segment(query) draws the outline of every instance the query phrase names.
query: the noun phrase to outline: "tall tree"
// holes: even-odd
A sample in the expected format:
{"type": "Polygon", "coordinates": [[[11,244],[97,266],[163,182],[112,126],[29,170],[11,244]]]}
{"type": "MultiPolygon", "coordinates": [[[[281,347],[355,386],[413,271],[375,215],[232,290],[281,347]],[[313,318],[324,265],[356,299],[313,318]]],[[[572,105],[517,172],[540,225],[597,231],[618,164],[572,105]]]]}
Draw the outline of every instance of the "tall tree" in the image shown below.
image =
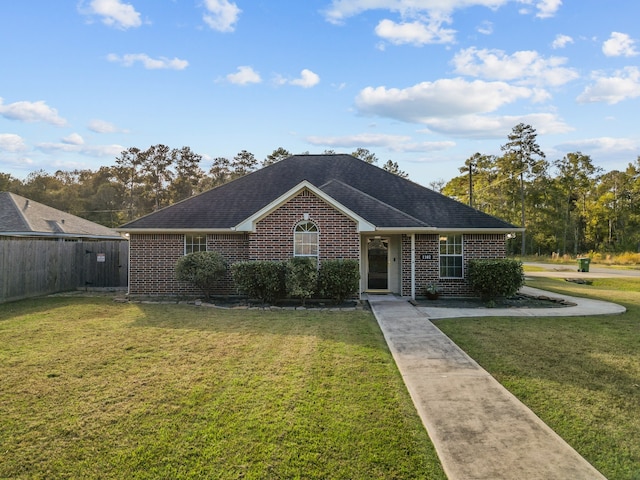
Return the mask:
{"type": "Polygon", "coordinates": [[[383,167],[384,170],[401,177],[404,178],[408,178],[408,174],[399,168],[399,167],[398,163],[393,161],[389,159],[385,164],[383,167]]]}
{"type": "Polygon", "coordinates": [[[199,191],[198,187],[204,177],[204,173],[200,166],[202,156],[192,151],[189,146],[185,146],[180,149],[175,149],[171,150],[171,159],[175,173],[175,177],[169,188],[170,196],[172,202],[177,202],[190,197],[199,191]]]}
{"type": "MultiPolygon", "coordinates": [[[[491,156],[484,155],[478,152],[475,153],[475,154],[465,160],[464,166],[459,168],[459,172],[468,176],[468,204],[472,207],[474,207],[473,197],[474,183],[474,175],[476,175],[475,183],[482,183],[483,177],[486,177],[485,172],[489,171],[495,158],[491,156]]],[[[484,185],[480,185],[481,189],[484,185]]]]}
{"type": "MultiPolygon", "coordinates": [[[[507,152],[512,158],[516,160],[516,167],[519,171],[520,181],[521,209],[521,225],[526,228],[524,178],[525,173],[536,173],[537,166],[545,157],[545,155],[536,141],[537,135],[536,131],[531,125],[527,125],[520,123],[514,127],[508,137],[508,142],[500,148],[507,152]]],[[[522,232],[522,239],[521,254],[525,256],[526,238],[525,232],[522,232]]]]}
{"type": "Polygon", "coordinates": [[[271,165],[287,158],[291,156],[291,153],[287,150],[281,147],[279,147],[266,157],[262,164],[263,167],[271,165]]]}
{"type": "Polygon", "coordinates": [[[141,150],[136,147],[130,147],[129,149],[122,151],[120,155],[115,159],[115,174],[117,179],[124,188],[124,205],[127,220],[132,220],[136,217],[142,214],[141,201],[141,195],[143,187],[142,162],[141,150]]]}
{"type": "Polygon", "coordinates": [[[167,188],[173,180],[174,175],[171,166],[173,161],[170,148],[162,144],[158,144],[150,147],[142,153],[142,159],[141,170],[146,184],[145,195],[151,202],[155,211],[169,204],[169,199],[167,193],[167,188]]]}
{"type": "Polygon", "coordinates": [[[378,160],[377,156],[372,152],[365,148],[357,148],[351,155],[359,159],[371,164],[377,164],[378,160]]]}
{"type": "Polygon", "coordinates": [[[232,164],[233,173],[232,174],[234,178],[240,177],[252,172],[256,169],[258,165],[258,161],[254,155],[246,150],[243,150],[234,157],[232,164]]]}
{"type": "Polygon", "coordinates": [[[561,159],[555,161],[554,165],[559,173],[556,179],[559,189],[564,200],[564,204],[560,215],[564,219],[562,237],[562,250],[565,254],[568,249],[568,236],[569,230],[573,232],[571,243],[573,247],[573,253],[577,254],[584,242],[584,235],[587,219],[587,197],[594,187],[595,177],[599,170],[594,166],[590,157],[579,152],[567,154],[561,159]]]}
{"type": "Polygon", "coordinates": [[[216,157],[213,161],[212,165],[209,171],[209,176],[210,178],[208,187],[211,188],[224,184],[231,180],[232,171],[231,170],[231,161],[225,157],[216,157]]]}
{"type": "Polygon", "coordinates": [[[430,181],[428,184],[429,188],[437,192],[442,192],[445,185],[445,180],[441,178],[438,178],[438,179],[430,181]]]}
{"type": "Polygon", "coordinates": [[[0,192],[4,191],[11,192],[19,188],[22,183],[19,179],[14,178],[11,174],[5,173],[0,172],[0,192]]]}

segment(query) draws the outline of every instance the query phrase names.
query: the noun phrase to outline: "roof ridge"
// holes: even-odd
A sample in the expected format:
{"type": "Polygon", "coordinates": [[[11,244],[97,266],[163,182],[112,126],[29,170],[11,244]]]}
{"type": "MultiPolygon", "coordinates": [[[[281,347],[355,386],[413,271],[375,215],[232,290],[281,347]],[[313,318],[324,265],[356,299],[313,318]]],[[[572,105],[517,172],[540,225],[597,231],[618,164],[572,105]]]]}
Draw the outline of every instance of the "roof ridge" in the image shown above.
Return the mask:
{"type": "Polygon", "coordinates": [[[17,202],[15,197],[17,197],[24,200],[28,203],[30,200],[25,197],[15,194],[11,192],[6,192],[10,200],[14,206],[15,212],[17,212],[20,218],[28,231],[33,231],[33,227],[24,213],[17,202]]]}
{"type": "Polygon", "coordinates": [[[341,181],[336,179],[332,179],[318,187],[322,190],[323,187],[332,183],[337,183],[357,192],[362,195],[370,199],[379,204],[383,205],[387,208],[391,209],[399,213],[403,216],[412,220],[424,226],[431,226],[423,221],[379,199],[371,195],[341,181]]]}

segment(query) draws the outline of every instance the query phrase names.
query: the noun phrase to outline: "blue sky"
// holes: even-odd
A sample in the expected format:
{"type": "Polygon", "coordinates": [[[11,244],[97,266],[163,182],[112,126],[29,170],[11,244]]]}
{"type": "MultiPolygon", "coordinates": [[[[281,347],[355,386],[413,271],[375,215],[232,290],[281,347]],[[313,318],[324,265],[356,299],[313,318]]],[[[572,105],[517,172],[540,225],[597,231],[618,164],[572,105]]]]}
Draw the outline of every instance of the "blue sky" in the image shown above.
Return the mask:
{"type": "Polygon", "coordinates": [[[422,185],[458,175],[458,169],[473,153],[498,154],[512,128],[522,121],[538,131],[538,142],[550,161],[579,150],[605,170],[623,169],[640,155],[640,132],[637,125],[640,99],[640,3],[635,0],[277,0],[4,0],[0,7],[0,171],[21,178],[39,168],[49,172],[113,165],[118,152],[132,146],[144,148],[160,143],[176,148],[187,146],[204,157],[202,167],[208,169],[213,158],[249,150],[260,160],[280,146],[294,153],[320,153],[327,149],[349,153],[361,146],[375,153],[382,164],[390,158],[422,185]]]}

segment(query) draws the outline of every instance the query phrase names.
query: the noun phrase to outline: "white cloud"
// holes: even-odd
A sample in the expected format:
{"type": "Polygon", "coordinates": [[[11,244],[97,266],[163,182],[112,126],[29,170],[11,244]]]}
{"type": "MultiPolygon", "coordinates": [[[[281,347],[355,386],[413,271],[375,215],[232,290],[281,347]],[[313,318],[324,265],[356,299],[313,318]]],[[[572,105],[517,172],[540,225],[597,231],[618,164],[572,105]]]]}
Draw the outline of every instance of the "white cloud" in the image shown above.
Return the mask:
{"type": "Polygon", "coordinates": [[[312,87],[316,85],[320,82],[320,78],[317,74],[312,71],[308,69],[303,69],[301,73],[299,78],[289,80],[281,76],[280,75],[276,76],[275,83],[279,85],[286,85],[286,84],[308,88],[312,87]]]}
{"type": "Polygon", "coordinates": [[[0,98],[0,115],[11,120],[17,120],[27,122],[43,122],[58,126],[63,126],[67,123],[65,119],[59,116],[57,110],[48,106],[44,101],[28,102],[30,101],[21,101],[6,105],[2,104],[4,99],[0,98]]]}
{"type": "Polygon", "coordinates": [[[131,4],[122,3],[120,0],[92,0],[87,9],[82,9],[88,14],[94,14],[102,17],[102,22],[106,25],[122,29],[127,29],[133,27],[139,27],[141,24],[140,15],[131,4]]]}
{"type": "Polygon", "coordinates": [[[63,143],[71,145],[82,145],[85,143],[83,137],[79,134],[77,133],[73,133],[68,136],[63,138],[62,141],[63,143]]]}
{"type": "Polygon", "coordinates": [[[535,125],[538,134],[554,134],[565,133],[574,130],[555,115],[550,113],[534,113],[536,114],[520,115],[488,116],[471,114],[452,118],[433,118],[425,122],[430,131],[457,137],[470,138],[504,138],[514,125],[521,123],[535,125]]]}
{"type": "Polygon", "coordinates": [[[595,157],[607,157],[613,154],[636,154],[640,148],[640,140],[628,138],[600,137],[599,138],[585,139],[567,142],[561,144],[556,146],[558,150],[566,152],[577,151],[589,152],[590,156],[595,157]]]}
{"type": "Polygon", "coordinates": [[[608,77],[602,76],[595,74],[595,83],[586,87],[584,91],[578,96],[577,101],[581,103],[586,103],[605,102],[609,104],[615,104],[627,99],[640,97],[640,69],[637,67],[627,67],[622,70],[616,72],[614,76],[608,77]]]}
{"type": "Polygon", "coordinates": [[[457,53],[452,60],[456,73],[495,80],[511,81],[518,80],[525,84],[559,86],[579,77],[578,73],[573,69],[564,66],[568,59],[561,57],[551,57],[547,58],[541,57],[539,53],[534,51],[519,51],[509,55],[501,50],[478,49],[473,46],[457,53]]]}
{"type": "Polygon", "coordinates": [[[424,22],[418,21],[397,23],[391,20],[385,19],[380,21],[375,30],[377,35],[395,45],[410,44],[418,46],[426,44],[451,43],[455,41],[455,30],[441,28],[441,21],[431,21],[425,24],[424,22]]]}
{"type": "Polygon", "coordinates": [[[421,153],[439,151],[455,147],[456,143],[453,141],[440,141],[438,142],[410,142],[402,144],[394,145],[389,146],[389,149],[396,152],[413,153],[421,153]]]}
{"type": "Polygon", "coordinates": [[[442,150],[454,147],[456,143],[452,141],[430,142],[413,142],[411,136],[367,133],[342,136],[310,136],[305,139],[309,144],[329,147],[333,147],[349,149],[363,147],[384,147],[396,152],[422,152],[442,150]]]}
{"type": "Polygon", "coordinates": [[[235,25],[242,10],[238,8],[236,4],[228,1],[229,0],[205,0],[204,4],[209,14],[206,14],[202,17],[207,25],[214,30],[222,32],[231,32],[235,30],[235,25]]]}
{"type": "Polygon", "coordinates": [[[145,69],[153,70],[158,69],[163,69],[182,70],[188,67],[188,61],[179,59],[177,58],[169,59],[165,57],[161,57],[154,59],[145,54],[126,54],[121,56],[112,53],[107,55],[107,60],[111,62],[119,63],[127,67],[131,66],[138,62],[142,64],[145,69]]]}
{"type": "Polygon", "coordinates": [[[569,44],[574,42],[573,38],[567,35],[562,34],[558,34],[555,38],[551,45],[552,49],[559,49],[564,48],[569,44]]]}
{"type": "Polygon", "coordinates": [[[503,82],[486,82],[479,80],[470,82],[460,78],[438,80],[434,82],[425,82],[403,89],[380,87],[367,87],[358,94],[355,101],[357,109],[363,114],[394,118],[406,122],[427,123],[430,119],[440,117],[456,117],[462,115],[492,112],[504,105],[523,99],[533,98],[536,94],[536,90],[510,85],[503,82]]]}
{"type": "Polygon", "coordinates": [[[380,9],[398,13],[404,18],[413,17],[425,13],[431,16],[447,16],[457,10],[473,6],[482,6],[495,9],[505,4],[510,0],[333,0],[330,7],[324,11],[327,21],[337,24],[343,23],[346,19],[370,10],[380,9]]]}
{"type": "Polygon", "coordinates": [[[477,28],[476,30],[480,33],[486,35],[491,35],[493,32],[493,23],[489,21],[483,21],[477,28]]]}
{"type": "Polygon", "coordinates": [[[23,139],[23,138],[18,135],[14,134],[0,134],[0,151],[11,152],[18,152],[27,150],[27,148],[23,139]]]}
{"type": "Polygon", "coordinates": [[[126,148],[122,146],[114,144],[110,145],[87,145],[83,143],[79,144],[69,142],[68,136],[67,138],[58,143],[50,142],[45,142],[37,144],[37,148],[42,151],[48,153],[55,153],[59,152],[74,153],[95,157],[115,157],[121,153],[126,148]]]}
{"type": "Polygon", "coordinates": [[[554,16],[562,4],[562,0],[540,0],[536,3],[536,7],[539,12],[535,15],[539,18],[549,18],[554,16]]]}
{"type": "Polygon", "coordinates": [[[611,37],[603,43],[602,50],[606,56],[622,56],[629,57],[638,55],[638,52],[635,48],[635,41],[626,34],[618,32],[612,32],[611,37]]]}
{"type": "Polygon", "coordinates": [[[124,132],[112,123],[97,119],[94,119],[89,122],[88,127],[91,131],[98,133],[113,133],[124,132]]]}
{"type": "Polygon", "coordinates": [[[261,83],[262,81],[260,75],[249,66],[239,66],[237,72],[232,74],[228,74],[226,78],[230,83],[240,85],[247,85],[253,83],[261,83]]]}
{"type": "Polygon", "coordinates": [[[368,146],[389,146],[400,143],[404,143],[412,139],[408,136],[366,133],[361,134],[340,136],[308,136],[305,140],[314,145],[318,145],[334,147],[353,148],[368,146]]]}
{"type": "MultiPolygon", "coordinates": [[[[497,9],[513,0],[332,0],[331,5],[324,12],[326,20],[335,24],[343,24],[346,19],[360,14],[370,10],[386,10],[399,15],[401,22],[388,19],[381,20],[376,29],[376,34],[382,38],[394,44],[411,44],[417,46],[434,43],[455,43],[455,30],[443,28],[443,24],[451,24],[453,20],[453,13],[457,10],[478,6],[493,9],[497,9]]],[[[540,18],[547,18],[554,15],[562,4],[562,0],[514,0],[527,5],[535,5],[538,12],[536,16],[540,18]]],[[[479,29],[480,33],[488,34],[492,33],[492,25],[488,24],[479,29]]]]}

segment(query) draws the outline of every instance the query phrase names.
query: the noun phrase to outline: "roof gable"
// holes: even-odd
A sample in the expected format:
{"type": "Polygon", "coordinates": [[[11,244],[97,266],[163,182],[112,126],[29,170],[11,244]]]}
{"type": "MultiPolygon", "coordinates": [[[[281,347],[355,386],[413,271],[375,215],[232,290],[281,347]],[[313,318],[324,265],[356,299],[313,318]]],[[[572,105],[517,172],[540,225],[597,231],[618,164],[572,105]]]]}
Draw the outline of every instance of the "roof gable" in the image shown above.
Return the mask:
{"type": "Polygon", "coordinates": [[[303,191],[308,190],[340,212],[353,220],[357,223],[359,231],[374,231],[376,227],[351,210],[340,203],[320,189],[309,182],[305,180],[300,183],[273,201],[271,202],[236,226],[235,225],[234,230],[241,231],[255,231],[255,227],[256,223],[280,207],[303,191]]]}

